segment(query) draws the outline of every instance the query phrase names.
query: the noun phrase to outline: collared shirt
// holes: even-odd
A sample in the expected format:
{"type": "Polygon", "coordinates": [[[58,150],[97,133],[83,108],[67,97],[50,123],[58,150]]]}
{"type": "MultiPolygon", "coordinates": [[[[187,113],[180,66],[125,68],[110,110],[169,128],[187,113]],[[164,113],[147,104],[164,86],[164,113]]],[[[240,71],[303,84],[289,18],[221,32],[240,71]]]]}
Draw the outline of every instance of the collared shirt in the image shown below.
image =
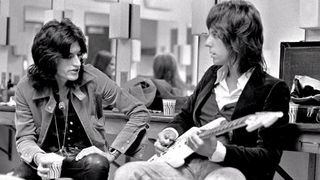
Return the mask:
{"type": "Polygon", "coordinates": [[[226,82],[226,78],[228,73],[228,70],[226,66],[222,66],[217,72],[217,78],[215,84],[217,84],[214,90],[216,95],[216,100],[220,110],[227,104],[229,104],[237,102],[246,84],[251,76],[252,73],[254,69],[253,68],[249,70],[240,76],[237,81],[237,88],[231,92],[230,91],[228,87],[226,82]]]}

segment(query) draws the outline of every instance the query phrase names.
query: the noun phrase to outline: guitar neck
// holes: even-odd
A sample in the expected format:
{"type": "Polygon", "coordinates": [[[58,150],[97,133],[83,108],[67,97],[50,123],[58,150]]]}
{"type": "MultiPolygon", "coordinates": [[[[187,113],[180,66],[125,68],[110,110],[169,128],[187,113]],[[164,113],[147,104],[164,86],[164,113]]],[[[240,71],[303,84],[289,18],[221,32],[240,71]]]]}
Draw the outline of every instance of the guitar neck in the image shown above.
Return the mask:
{"type": "Polygon", "coordinates": [[[212,129],[206,130],[198,135],[203,138],[207,138],[213,135],[214,135],[218,136],[223,134],[229,131],[240,128],[246,126],[246,123],[245,123],[248,118],[248,116],[243,116],[245,117],[239,118],[238,119],[228,122],[224,121],[221,125],[217,127],[212,129]]]}

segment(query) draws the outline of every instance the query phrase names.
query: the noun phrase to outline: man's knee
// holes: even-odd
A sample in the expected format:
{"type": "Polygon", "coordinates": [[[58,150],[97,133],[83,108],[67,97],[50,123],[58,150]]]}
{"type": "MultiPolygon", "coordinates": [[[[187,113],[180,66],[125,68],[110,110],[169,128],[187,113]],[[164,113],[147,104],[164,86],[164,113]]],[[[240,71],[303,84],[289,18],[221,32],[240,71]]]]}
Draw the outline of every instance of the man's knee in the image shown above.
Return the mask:
{"type": "Polygon", "coordinates": [[[101,155],[97,154],[91,154],[84,157],[84,159],[85,163],[88,169],[101,170],[105,170],[109,171],[109,162],[107,158],[101,155]]]}
{"type": "Polygon", "coordinates": [[[135,179],[134,177],[140,175],[136,174],[140,172],[136,170],[140,167],[134,162],[130,162],[128,163],[127,163],[123,165],[117,169],[114,175],[114,180],[131,179],[135,179]]]}
{"type": "Polygon", "coordinates": [[[220,168],[216,170],[215,170],[208,174],[204,180],[246,180],[245,176],[241,173],[238,169],[229,167],[224,167],[226,168],[220,168]]]}

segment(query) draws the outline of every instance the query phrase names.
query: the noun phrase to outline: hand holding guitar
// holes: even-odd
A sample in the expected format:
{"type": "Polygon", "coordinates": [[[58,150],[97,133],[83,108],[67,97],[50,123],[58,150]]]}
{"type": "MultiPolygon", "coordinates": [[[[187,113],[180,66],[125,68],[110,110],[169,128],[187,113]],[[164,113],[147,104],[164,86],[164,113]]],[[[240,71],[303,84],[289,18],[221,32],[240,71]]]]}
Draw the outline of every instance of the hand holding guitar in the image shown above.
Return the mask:
{"type": "Polygon", "coordinates": [[[174,143],[176,138],[177,138],[176,134],[171,130],[170,129],[166,129],[162,131],[158,134],[158,137],[155,143],[154,142],[155,150],[158,155],[166,151],[169,146],[174,143]]]}
{"type": "Polygon", "coordinates": [[[197,127],[194,127],[190,129],[193,131],[187,139],[186,145],[187,145],[195,152],[203,156],[209,157],[215,152],[217,144],[217,139],[215,135],[213,135],[209,137],[200,137],[199,134],[204,131],[197,127]]]}

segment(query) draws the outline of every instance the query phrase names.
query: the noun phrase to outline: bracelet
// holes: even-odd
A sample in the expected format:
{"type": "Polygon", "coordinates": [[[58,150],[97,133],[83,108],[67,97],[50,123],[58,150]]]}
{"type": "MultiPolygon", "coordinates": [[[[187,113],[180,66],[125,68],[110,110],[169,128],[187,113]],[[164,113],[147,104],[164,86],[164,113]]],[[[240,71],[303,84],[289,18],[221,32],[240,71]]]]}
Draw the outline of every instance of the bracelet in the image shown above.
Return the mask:
{"type": "Polygon", "coordinates": [[[113,148],[110,148],[109,150],[110,154],[116,158],[121,154],[119,151],[113,148]]]}

